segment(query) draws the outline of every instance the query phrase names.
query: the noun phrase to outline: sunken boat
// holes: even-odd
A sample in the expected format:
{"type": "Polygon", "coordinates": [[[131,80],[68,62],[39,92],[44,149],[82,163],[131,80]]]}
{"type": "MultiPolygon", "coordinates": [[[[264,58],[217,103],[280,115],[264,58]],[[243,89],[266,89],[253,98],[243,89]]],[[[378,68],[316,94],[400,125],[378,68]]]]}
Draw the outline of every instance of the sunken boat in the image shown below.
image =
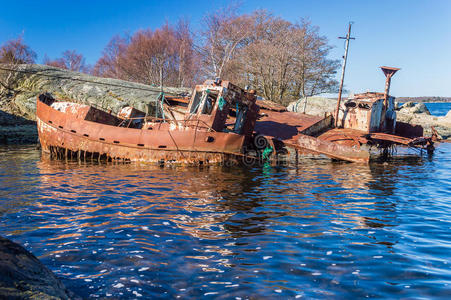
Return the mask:
{"type": "Polygon", "coordinates": [[[116,161],[138,161],[162,164],[169,163],[194,164],[227,163],[237,164],[243,156],[243,149],[252,135],[259,108],[255,103],[255,93],[245,91],[227,81],[207,81],[202,85],[195,86],[191,99],[160,96],[153,109],[146,113],[131,107],[124,107],[116,114],[93,106],[64,101],[58,101],[45,94],[39,95],[37,103],[37,122],[39,138],[43,151],[55,157],[116,161]],[[229,114],[233,114],[233,123],[230,122],[229,114]]]}
{"type": "Polygon", "coordinates": [[[228,81],[208,80],[194,88],[191,97],[171,97],[161,94],[146,113],[126,105],[117,114],[94,106],[68,101],[59,101],[47,94],[39,95],[37,101],[37,125],[42,151],[53,157],[66,159],[146,162],[160,164],[181,164],[196,165],[211,164],[246,165],[264,162],[298,161],[299,156],[303,154],[324,155],[335,160],[363,163],[368,163],[374,155],[385,154],[395,146],[403,146],[433,152],[433,137],[423,137],[423,128],[397,122],[394,107],[394,97],[388,96],[388,87],[385,93],[371,93],[359,94],[343,103],[335,119],[332,113],[321,117],[287,111],[285,107],[267,100],[257,100],[255,91],[242,89],[228,81]]]}

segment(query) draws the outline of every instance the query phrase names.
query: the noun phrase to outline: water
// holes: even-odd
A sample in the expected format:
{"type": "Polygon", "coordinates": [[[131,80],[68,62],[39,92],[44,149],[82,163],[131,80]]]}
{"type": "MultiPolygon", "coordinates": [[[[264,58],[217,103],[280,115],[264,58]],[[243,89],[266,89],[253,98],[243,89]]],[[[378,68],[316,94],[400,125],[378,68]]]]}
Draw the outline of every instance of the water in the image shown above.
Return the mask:
{"type": "Polygon", "coordinates": [[[375,163],[368,166],[345,163],[332,163],[328,160],[308,160],[297,168],[293,166],[224,169],[219,167],[163,169],[144,165],[101,165],[47,160],[33,146],[0,148],[0,234],[22,244],[60,277],[65,285],[83,297],[211,299],[266,298],[349,298],[354,297],[401,298],[451,298],[451,292],[451,144],[442,144],[432,159],[407,156],[388,163],[375,163]]]}
{"type": "Polygon", "coordinates": [[[436,102],[432,103],[425,103],[426,106],[432,115],[437,116],[445,116],[451,109],[451,102],[436,102]]]}

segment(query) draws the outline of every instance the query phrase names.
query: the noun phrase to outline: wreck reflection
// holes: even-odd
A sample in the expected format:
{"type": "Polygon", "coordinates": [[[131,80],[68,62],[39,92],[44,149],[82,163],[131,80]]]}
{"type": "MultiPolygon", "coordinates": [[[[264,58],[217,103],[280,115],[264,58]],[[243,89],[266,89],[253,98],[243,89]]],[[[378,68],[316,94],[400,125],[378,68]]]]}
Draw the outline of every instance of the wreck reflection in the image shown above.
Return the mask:
{"type": "MultiPolygon", "coordinates": [[[[375,205],[391,214],[390,219],[396,219],[396,204],[388,201],[381,201],[380,196],[388,196],[395,193],[399,169],[405,167],[405,164],[420,165],[424,162],[420,159],[404,159],[401,164],[384,164],[379,163],[367,165],[340,163],[331,163],[319,160],[315,164],[308,160],[295,167],[271,167],[268,175],[263,168],[243,169],[229,169],[220,167],[163,169],[148,165],[100,164],[84,164],[51,160],[43,157],[38,164],[42,187],[46,192],[45,199],[52,198],[54,202],[45,201],[36,203],[37,209],[34,213],[59,216],[68,222],[63,224],[45,225],[60,228],[75,226],[84,227],[100,226],[95,222],[85,222],[85,220],[116,218],[132,220],[137,217],[147,217],[169,220],[175,223],[180,230],[194,237],[205,239],[221,239],[261,234],[268,230],[270,224],[285,216],[304,219],[307,223],[323,215],[325,210],[329,211],[330,222],[344,222],[353,224],[354,228],[364,228],[381,227],[392,224],[392,220],[381,220],[363,216],[361,211],[368,211],[369,216],[375,205]],[[102,201],[108,193],[115,193],[134,196],[125,198],[118,202],[102,201]],[[282,200],[274,204],[267,201],[275,195],[282,200]],[[159,216],[155,211],[163,208],[166,214],[159,216]],[[81,195],[74,197],[74,190],[65,188],[68,187],[80,191],[81,195]],[[76,212],[73,216],[68,211],[76,212]]],[[[108,220],[100,225],[108,225],[108,220]]]]}
{"type": "MultiPolygon", "coordinates": [[[[65,255],[67,260],[76,260],[82,250],[75,245],[82,243],[95,247],[102,240],[110,240],[105,232],[134,232],[129,239],[123,237],[111,244],[111,251],[107,254],[118,256],[116,264],[140,265],[139,259],[123,257],[122,247],[129,248],[134,244],[137,250],[158,254],[162,263],[168,258],[158,239],[161,234],[168,234],[183,241],[187,235],[198,240],[200,244],[194,243],[184,257],[190,264],[172,266],[181,273],[192,272],[197,268],[207,273],[220,273],[237,267],[260,271],[261,264],[257,257],[249,257],[250,253],[258,253],[268,245],[286,240],[308,241],[350,231],[368,230],[352,243],[361,247],[368,245],[383,245],[391,250],[398,241],[395,237],[375,235],[375,229],[398,226],[397,203],[386,199],[396,191],[398,179],[404,176],[398,172],[408,165],[421,167],[422,161],[409,159],[389,164],[377,164],[364,165],[344,163],[331,163],[327,160],[310,163],[308,159],[296,167],[265,167],[249,169],[215,167],[162,169],[154,166],[133,164],[83,164],[43,159],[38,164],[43,189],[48,193],[41,202],[37,203],[36,215],[54,216],[54,221],[47,222],[40,229],[53,229],[54,235],[47,240],[46,245],[64,248],[41,256],[65,255]],[[163,229],[159,228],[158,223],[167,225],[163,229]],[[256,245],[254,240],[258,237],[260,243],[256,245]]],[[[301,255],[300,249],[291,245],[272,251],[285,255],[301,255]]],[[[160,266],[152,260],[146,264],[150,267],[160,266]]],[[[91,274],[90,279],[106,274],[91,274]]]]}

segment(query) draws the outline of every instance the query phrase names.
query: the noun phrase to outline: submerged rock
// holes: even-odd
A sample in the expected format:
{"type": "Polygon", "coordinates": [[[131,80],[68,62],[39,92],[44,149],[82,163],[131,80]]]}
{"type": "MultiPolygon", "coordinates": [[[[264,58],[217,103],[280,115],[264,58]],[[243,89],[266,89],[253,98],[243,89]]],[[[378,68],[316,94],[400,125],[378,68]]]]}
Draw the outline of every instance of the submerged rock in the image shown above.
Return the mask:
{"type": "Polygon", "coordinates": [[[0,298],[5,299],[67,299],[71,298],[71,294],[49,269],[44,266],[36,257],[21,246],[7,239],[0,237],[0,298]]]}

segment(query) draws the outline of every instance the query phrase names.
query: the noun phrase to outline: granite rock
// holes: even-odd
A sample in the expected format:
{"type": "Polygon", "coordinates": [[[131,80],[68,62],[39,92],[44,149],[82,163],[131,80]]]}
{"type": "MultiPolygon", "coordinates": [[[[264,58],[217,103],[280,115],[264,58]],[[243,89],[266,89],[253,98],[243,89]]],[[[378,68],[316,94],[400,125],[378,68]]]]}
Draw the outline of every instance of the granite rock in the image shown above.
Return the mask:
{"type": "Polygon", "coordinates": [[[398,109],[400,113],[401,112],[407,114],[424,114],[431,115],[429,111],[424,103],[419,103],[415,104],[411,102],[407,102],[398,109]]]}
{"type": "Polygon", "coordinates": [[[32,254],[21,246],[5,238],[0,237],[0,299],[67,299],[74,298],[73,294],[66,289],[59,279],[32,254]]]}
{"type": "Polygon", "coordinates": [[[333,112],[336,106],[337,101],[336,99],[320,97],[308,97],[306,98],[302,98],[297,101],[292,102],[287,106],[287,110],[289,111],[302,113],[319,116],[324,116],[325,113],[329,113],[333,112]]]}
{"type": "MultiPolygon", "coordinates": [[[[97,77],[50,66],[34,64],[36,65],[19,65],[13,74],[11,90],[0,89],[0,144],[37,143],[37,131],[35,123],[36,101],[38,95],[47,92],[57,99],[68,100],[92,105],[116,112],[125,105],[129,105],[145,112],[148,105],[154,105],[161,91],[159,87],[152,86],[115,79],[97,77]]],[[[192,90],[188,88],[163,87],[163,91],[169,95],[188,95],[192,90]]],[[[0,63],[0,79],[4,74],[9,67],[0,63]]]]}
{"type": "MultiPolygon", "coordinates": [[[[14,75],[12,82],[12,89],[8,91],[3,90],[0,100],[1,104],[0,109],[31,120],[35,120],[36,103],[36,99],[39,94],[46,92],[52,94],[54,98],[73,101],[85,104],[92,104],[105,109],[110,109],[116,112],[125,105],[129,105],[145,112],[148,104],[153,105],[155,101],[160,93],[160,88],[158,87],[109,78],[103,78],[81,73],[44,65],[35,64],[33,65],[19,65],[14,75]]],[[[186,88],[163,87],[163,91],[169,95],[185,95],[190,93],[192,89],[186,88]]],[[[0,65],[0,73],[9,71],[2,70],[8,66],[0,65]]]]}

